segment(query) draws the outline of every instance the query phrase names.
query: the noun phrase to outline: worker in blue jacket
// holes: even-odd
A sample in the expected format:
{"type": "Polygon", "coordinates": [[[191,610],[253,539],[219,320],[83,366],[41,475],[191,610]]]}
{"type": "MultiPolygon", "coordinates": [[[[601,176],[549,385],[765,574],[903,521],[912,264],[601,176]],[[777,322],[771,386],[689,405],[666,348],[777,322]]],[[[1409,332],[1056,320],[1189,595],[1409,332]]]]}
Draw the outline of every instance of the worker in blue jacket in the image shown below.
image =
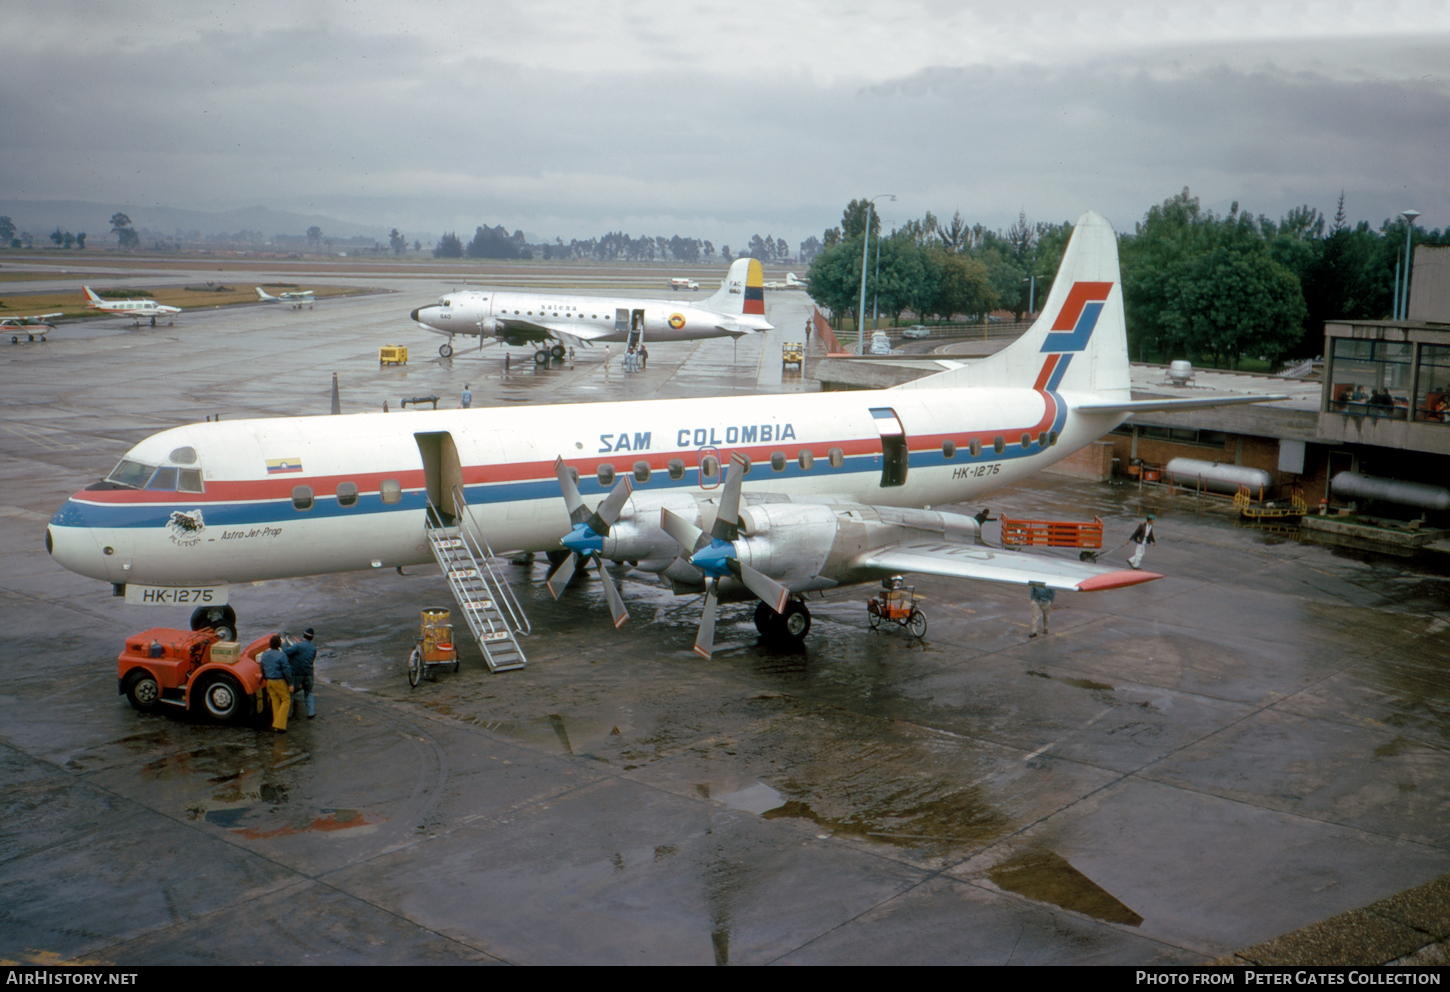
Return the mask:
{"type": "Polygon", "coordinates": [[[284,648],[293,676],[292,691],[302,693],[308,718],[315,718],[314,675],[314,662],[317,648],[313,642],[314,630],[310,627],[304,632],[302,640],[292,642],[284,648]]]}

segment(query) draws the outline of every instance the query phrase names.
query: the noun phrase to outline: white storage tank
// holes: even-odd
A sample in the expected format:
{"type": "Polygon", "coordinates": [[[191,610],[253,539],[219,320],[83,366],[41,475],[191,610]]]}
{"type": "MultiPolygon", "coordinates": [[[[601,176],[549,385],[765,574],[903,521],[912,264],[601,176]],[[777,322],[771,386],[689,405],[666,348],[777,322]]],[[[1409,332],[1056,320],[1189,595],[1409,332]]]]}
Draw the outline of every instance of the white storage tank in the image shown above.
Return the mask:
{"type": "Polygon", "coordinates": [[[1239,486],[1247,486],[1254,498],[1261,499],[1264,490],[1272,485],[1272,477],[1268,471],[1237,465],[1181,457],[1177,457],[1168,462],[1164,470],[1176,485],[1197,488],[1201,478],[1203,488],[1211,491],[1232,494],[1237,493],[1239,486]]]}

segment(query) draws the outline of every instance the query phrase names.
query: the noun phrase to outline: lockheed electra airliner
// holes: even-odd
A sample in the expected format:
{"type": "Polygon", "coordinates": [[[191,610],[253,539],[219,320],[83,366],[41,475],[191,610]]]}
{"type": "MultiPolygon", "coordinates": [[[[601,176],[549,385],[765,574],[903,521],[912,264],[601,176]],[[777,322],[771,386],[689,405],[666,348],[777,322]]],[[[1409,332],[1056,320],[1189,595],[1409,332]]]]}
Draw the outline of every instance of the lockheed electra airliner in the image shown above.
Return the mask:
{"type": "Polygon", "coordinates": [[[433,535],[449,527],[476,526],[496,552],[549,552],[557,567],[547,584],[557,595],[584,562],[597,564],[617,627],[629,615],[602,561],[624,562],[669,582],[677,592],[707,593],[696,650],[709,655],[717,598],[761,599],[755,619],[763,634],[799,639],[810,628],[805,594],[909,572],[1082,591],[1111,589],[1160,577],[1152,573],[991,548],[981,543],[976,519],[930,508],[975,500],[996,487],[1014,484],[1106,434],[1136,411],[1192,408],[1283,397],[1132,401],[1115,232],[1092,212],[1079,219],[1041,317],[1023,337],[992,357],[885,390],[269,419],[195,424],[157,433],[128,451],[108,477],[67,499],[48,526],[46,546],[65,568],[113,584],[128,600],[211,605],[194,615],[193,626],[235,626],[235,612],[225,604],[230,584],[360,569],[417,565],[432,561],[433,535]]]}
{"type": "Polygon", "coordinates": [[[733,262],[718,292],[696,304],[680,305],[658,300],[558,295],[545,295],[541,292],[457,291],[442,296],[436,305],[415,309],[410,316],[429,330],[449,337],[438,351],[444,358],[452,356],[454,335],[479,336],[481,347],[490,336],[510,346],[536,345],[535,361],[541,364],[565,356],[566,347],[599,342],[673,341],[744,335],[773,328],[765,319],[763,268],[754,258],[741,258],[733,262]]]}

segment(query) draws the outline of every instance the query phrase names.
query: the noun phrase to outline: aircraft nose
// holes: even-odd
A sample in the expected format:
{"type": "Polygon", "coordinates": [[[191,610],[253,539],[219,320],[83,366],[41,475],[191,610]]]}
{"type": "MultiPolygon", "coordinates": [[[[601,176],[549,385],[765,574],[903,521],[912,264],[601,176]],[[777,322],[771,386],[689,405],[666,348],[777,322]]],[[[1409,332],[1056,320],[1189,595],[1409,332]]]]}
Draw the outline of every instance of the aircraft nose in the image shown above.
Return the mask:
{"type": "Polygon", "coordinates": [[[115,552],[110,548],[102,549],[80,503],[69,499],[55,514],[46,530],[45,545],[48,553],[61,565],[68,570],[90,578],[107,580],[111,578],[108,559],[115,552]]]}
{"type": "Polygon", "coordinates": [[[416,322],[421,322],[420,313],[422,308],[415,308],[411,313],[411,318],[416,322]]]}

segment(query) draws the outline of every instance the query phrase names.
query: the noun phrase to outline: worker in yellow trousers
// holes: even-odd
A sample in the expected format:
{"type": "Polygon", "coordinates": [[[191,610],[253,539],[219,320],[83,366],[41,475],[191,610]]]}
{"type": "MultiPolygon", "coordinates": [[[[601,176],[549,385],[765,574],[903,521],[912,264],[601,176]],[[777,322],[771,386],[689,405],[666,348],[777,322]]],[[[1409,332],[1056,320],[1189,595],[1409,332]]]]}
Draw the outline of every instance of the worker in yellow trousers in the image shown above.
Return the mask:
{"type": "Polygon", "coordinates": [[[290,665],[286,655],[281,649],[281,636],[273,633],[269,642],[269,649],[261,654],[258,659],[266,683],[267,693],[272,705],[273,715],[272,729],[279,733],[285,733],[291,706],[292,684],[293,680],[290,665]]]}

